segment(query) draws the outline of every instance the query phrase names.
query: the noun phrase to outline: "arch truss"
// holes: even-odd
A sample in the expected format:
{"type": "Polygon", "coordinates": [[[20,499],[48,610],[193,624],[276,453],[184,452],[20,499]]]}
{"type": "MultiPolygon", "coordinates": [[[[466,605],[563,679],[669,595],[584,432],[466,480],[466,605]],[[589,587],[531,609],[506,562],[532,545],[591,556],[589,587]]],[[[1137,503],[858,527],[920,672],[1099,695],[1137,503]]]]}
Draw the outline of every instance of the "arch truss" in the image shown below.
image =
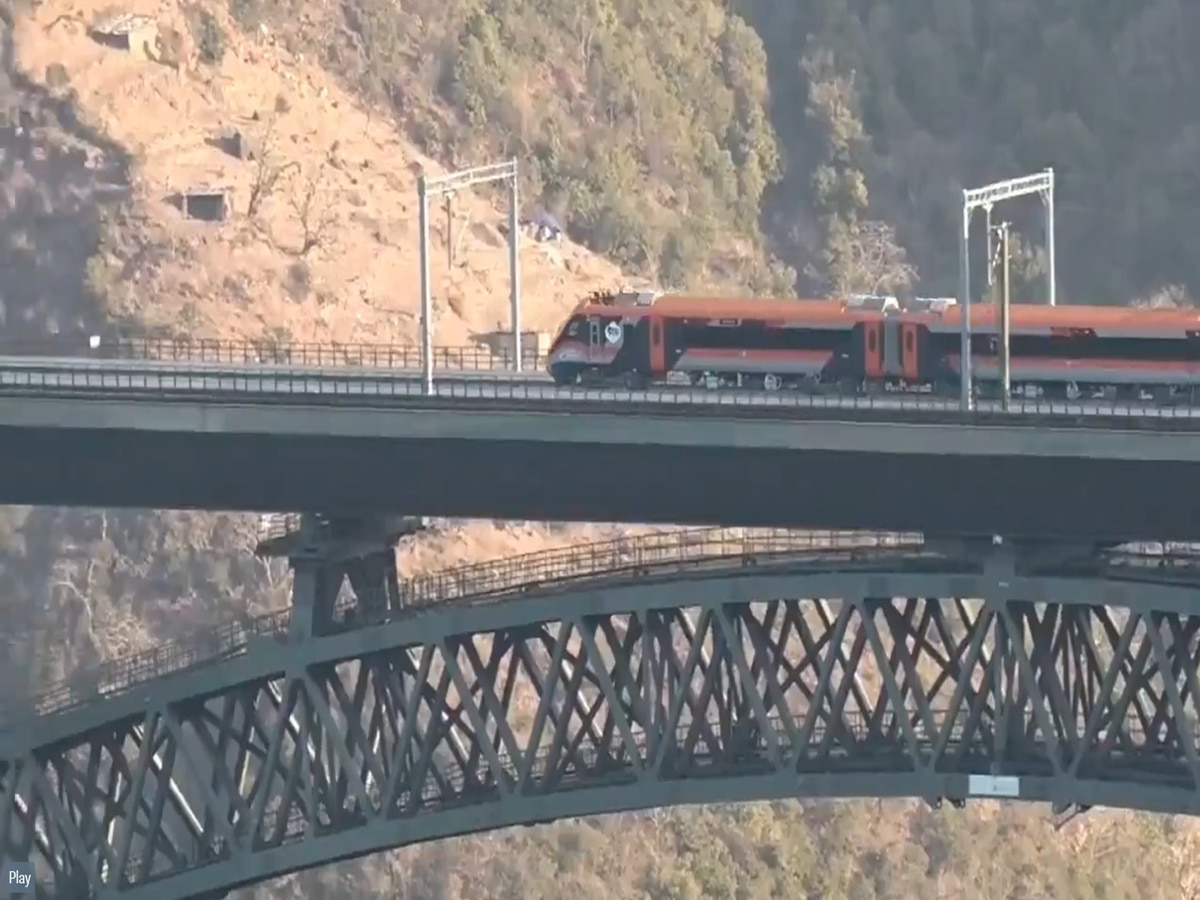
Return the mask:
{"type": "Polygon", "coordinates": [[[377,621],[298,641],[279,623],[279,640],[258,641],[246,655],[210,667],[201,683],[184,674],[155,682],[133,706],[109,697],[104,715],[84,707],[37,720],[54,737],[0,759],[0,849],[4,860],[32,860],[47,897],[214,898],[237,886],[316,864],[451,835],[571,816],[673,804],[795,796],[917,796],[935,804],[978,796],[1051,801],[1059,811],[1098,804],[1193,812],[1200,808],[1200,762],[1196,731],[1199,618],[1186,611],[1195,593],[1190,560],[1105,553],[1035,565],[898,541],[886,546],[709,560],[686,581],[646,566],[520,591],[411,608],[377,621]],[[1145,599],[1114,607],[1114,595],[1145,599]]]}

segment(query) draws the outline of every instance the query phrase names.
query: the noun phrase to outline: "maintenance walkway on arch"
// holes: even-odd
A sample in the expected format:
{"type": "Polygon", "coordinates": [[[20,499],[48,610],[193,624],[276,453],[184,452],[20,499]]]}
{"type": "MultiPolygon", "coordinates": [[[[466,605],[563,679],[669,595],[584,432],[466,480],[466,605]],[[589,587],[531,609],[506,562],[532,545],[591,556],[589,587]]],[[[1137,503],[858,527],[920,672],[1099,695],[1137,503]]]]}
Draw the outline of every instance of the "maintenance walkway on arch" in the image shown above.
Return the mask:
{"type": "Polygon", "coordinates": [[[204,898],[294,870],[411,843],[505,826],[661,805],[799,796],[918,796],[932,803],[981,796],[1050,801],[1058,811],[1100,805],[1200,813],[1200,758],[1196,746],[1199,556],[1192,546],[1048,547],[925,541],[919,534],[757,533],[709,529],[651,535],[455,569],[400,583],[384,604],[362,593],[342,599],[321,629],[297,630],[288,611],[220,630],[207,639],[112,663],[9,710],[0,757],[0,851],[4,860],[32,858],[49,897],[204,898]]]}

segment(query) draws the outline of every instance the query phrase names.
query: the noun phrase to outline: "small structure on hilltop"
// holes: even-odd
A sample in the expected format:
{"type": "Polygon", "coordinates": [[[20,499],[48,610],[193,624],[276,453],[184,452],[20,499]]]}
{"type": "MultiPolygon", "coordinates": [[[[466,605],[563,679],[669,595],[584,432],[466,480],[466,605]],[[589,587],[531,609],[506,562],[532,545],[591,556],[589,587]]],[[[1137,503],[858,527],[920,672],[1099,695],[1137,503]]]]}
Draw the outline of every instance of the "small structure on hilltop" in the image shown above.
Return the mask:
{"type": "Polygon", "coordinates": [[[142,55],[151,60],[155,59],[155,49],[158,35],[156,20],[148,16],[123,13],[100,20],[94,24],[90,31],[92,38],[102,45],[142,55]]]}
{"type": "Polygon", "coordinates": [[[166,201],[181,211],[185,218],[209,222],[224,222],[231,216],[231,206],[228,192],[217,188],[194,188],[176,193],[168,197],[166,201]]]}
{"type": "Polygon", "coordinates": [[[561,243],[565,234],[561,221],[555,216],[543,210],[539,210],[532,216],[520,222],[520,226],[528,236],[539,242],[546,243],[561,243]]]}
{"type": "Polygon", "coordinates": [[[207,139],[206,143],[220,150],[227,155],[242,161],[252,161],[260,157],[260,152],[257,146],[257,142],[250,136],[236,127],[228,127],[215,137],[207,139]]]}

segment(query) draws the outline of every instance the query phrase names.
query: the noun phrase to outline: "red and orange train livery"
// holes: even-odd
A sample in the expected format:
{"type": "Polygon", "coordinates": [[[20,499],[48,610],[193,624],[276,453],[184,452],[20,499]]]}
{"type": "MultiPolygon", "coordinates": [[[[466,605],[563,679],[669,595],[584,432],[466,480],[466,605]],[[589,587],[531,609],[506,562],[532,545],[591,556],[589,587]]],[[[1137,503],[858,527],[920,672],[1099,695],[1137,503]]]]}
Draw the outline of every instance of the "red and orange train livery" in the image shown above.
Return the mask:
{"type": "MultiPolygon", "coordinates": [[[[551,346],[548,370],[558,384],[622,384],[636,388],[656,383],[840,393],[911,391],[957,396],[959,390],[961,309],[953,300],[864,296],[825,300],[713,298],[631,291],[593,294],[576,307],[551,346]]],[[[1109,307],[1013,305],[1010,332],[1010,381],[1014,393],[1028,397],[1101,396],[1166,400],[1191,399],[1200,388],[1200,314],[1192,310],[1153,310],[1109,307]]],[[[992,304],[972,306],[972,356],[979,394],[994,393],[999,381],[998,308],[992,304]]]]}

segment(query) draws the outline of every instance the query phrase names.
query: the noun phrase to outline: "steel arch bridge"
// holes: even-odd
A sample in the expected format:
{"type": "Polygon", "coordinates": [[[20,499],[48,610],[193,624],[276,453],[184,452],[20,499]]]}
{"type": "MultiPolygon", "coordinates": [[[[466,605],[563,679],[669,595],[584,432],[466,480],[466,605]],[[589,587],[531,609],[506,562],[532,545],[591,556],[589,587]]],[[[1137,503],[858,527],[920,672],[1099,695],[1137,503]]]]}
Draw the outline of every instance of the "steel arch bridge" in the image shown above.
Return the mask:
{"type": "Polygon", "coordinates": [[[291,610],[230,625],[200,639],[114,662],[8,708],[0,751],[0,852],[3,862],[32,860],[43,898],[217,898],[237,887],[316,865],[444,837],[570,817],[670,805],[794,797],[918,797],[934,804],[983,797],[1049,801],[1060,814],[1097,805],[1190,813],[1200,812],[1200,763],[1196,734],[1200,559],[1188,546],[1017,547],[891,534],[743,533],[701,529],[514,558],[403,582],[350,540],[301,541],[286,548],[296,570],[296,604],[291,610]]]}

